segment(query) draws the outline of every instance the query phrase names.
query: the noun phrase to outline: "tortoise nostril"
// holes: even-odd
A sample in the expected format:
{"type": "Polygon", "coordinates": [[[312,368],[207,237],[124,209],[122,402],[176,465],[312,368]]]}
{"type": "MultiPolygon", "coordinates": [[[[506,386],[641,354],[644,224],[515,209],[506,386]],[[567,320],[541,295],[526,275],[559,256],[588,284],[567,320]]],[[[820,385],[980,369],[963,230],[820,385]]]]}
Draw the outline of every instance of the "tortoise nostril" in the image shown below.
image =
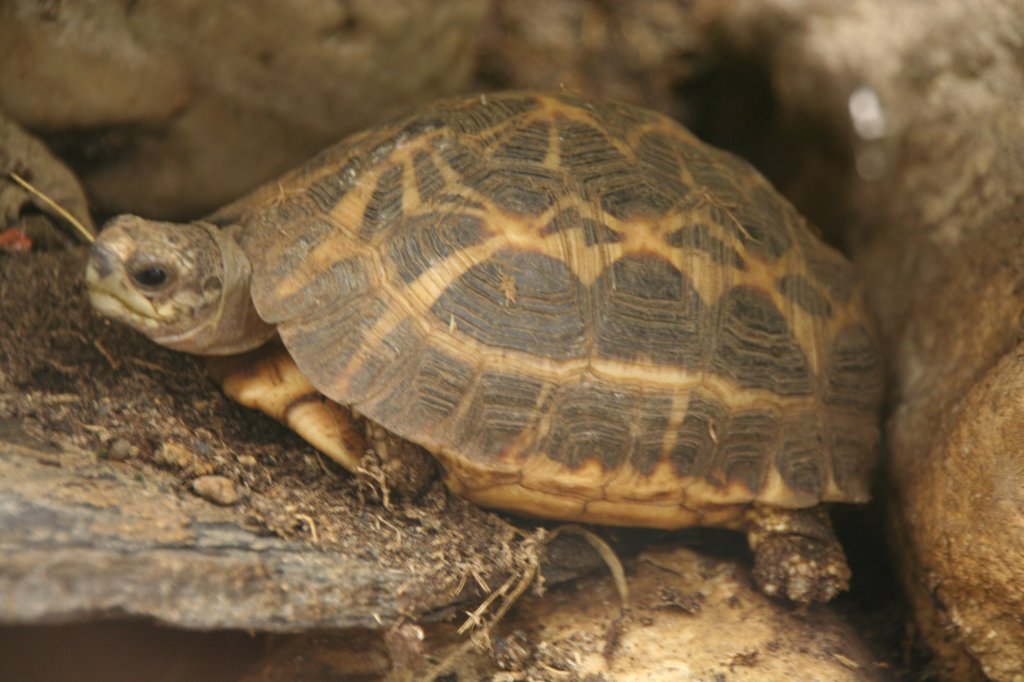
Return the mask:
{"type": "Polygon", "coordinates": [[[98,244],[93,246],[89,261],[89,268],[96,274],[99,279],[103,279],[109,276],[114,272],[117,259],[113,253],[101,245],[98,244]]]}

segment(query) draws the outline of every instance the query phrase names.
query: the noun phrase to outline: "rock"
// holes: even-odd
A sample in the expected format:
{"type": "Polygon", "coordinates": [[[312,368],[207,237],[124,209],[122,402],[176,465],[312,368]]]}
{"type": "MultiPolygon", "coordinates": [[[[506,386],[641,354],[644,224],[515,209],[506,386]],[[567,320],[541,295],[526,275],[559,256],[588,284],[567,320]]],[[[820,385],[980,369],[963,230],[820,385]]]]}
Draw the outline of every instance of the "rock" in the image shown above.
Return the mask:
{"type": "MultiPolygon", "coordinates": [[[[12,225],[22,225],[37,217],[27,210],[32,208],[47,217],[55,234],[50,236],[40,229],[25,230],[35,243],[69,242],[72,235],[80,241],[84,241],[83,236],[74,232],[52,205],[17,182],[11,175],[13,173],[30,182],[36,189],[74,217],[90,234],[95,232],[86,197],[78,180],[68,167],[49,150],[46,145],[28,132],[0,110],[0,232],[12,225]],[[52,227],[56,224],[67,226],[67,231],[58,232],[52,227]]],[[[0,17],[4,11],[0,7],[0,17]]]]}
{"type": "Polygon", "coordinates": [[[188,0],[127,4],[118,0],[86,0],[74,3],[41,3],[29,0],[0,3],[0,106],[24,126],[43,131],[75,166],[95,203],[108,213],[132,212],[165,217],[195,216],[228,202],[251,187],[295,165],[336,139],[424,101],[462,88],[471,72],[477,28],[489,4],[484,0],[440,0],[425,4],[414,0],[282,3],[264,0],[237,5],[188,0]]]}
{"type": "Polygon", "coordinates": [[[258,460],[254,456],[247,454],[239,454],[236,459],[239,465],[248,468],[252,468],[258,466],[258,460]]]}
{"type": "Polygon", "coordinates": [[[479,78],[488,86],[561,90],[634,103],[684,118],[687,114],[676,91],[698,69],[693,49],[703,41],[689,4],[672,0],[631,0],[627,2],[608,2],[600,0],[517,0],[513,2],[496,2],[485,26],[485,36],[480,45],[479,78]]]}
{"type": "MultiPolygon", "coordinates": [[[[363,557],[350,548],[311,545],[303,539],[284,539],[253,525],[254,509],[243,504],[222,507],[190,495],[177,495],[181,474],[158,470],[139,461],[99,462],[91,453],[43,446],[12,423],[0,419],[0,621],[8,625],[77,621],[113,614],[157,620],[183,628],[210,629],[234,628],[250,631],[295,631],[310,628],[378,627],[395,622],[416,596],[410,586],[415,577],[408,565],[385,558],[382,537],[362,536],[363,557]]],[[[437,590],[435,583],[422,610],[443,613],[452,595],[437,590]]],[[[429,549],[410,537],[404,541],[413,554],[429,549]]],[[[370,523],[356,518],[350,525],[370,523]]]]}
{"type": "Polygon", "coordinates": [[[171,441],[167,441],[161,445],[156,454],[156,461],[166,466],[182,470],[188,470],[193,464],[195,460],[195,454],[188,448],[178,443],[171,441]]]}
{"type": "Polygon", "coordinates": [[[217,475],[204,475],[193,480],[191,486],[194,493],[200,497],[220,506],[233,506],[240,501],[241,497],[238,487],[235,482],[226,477],[217,475]]]}
{"type": "Polygon", "coordinates": [[[123,438],[117,438],[111,442],[104,454],[107,459],[111,461],[124,461],[133,457],[137,457],[139,453],[139,449],[123,438]]]}

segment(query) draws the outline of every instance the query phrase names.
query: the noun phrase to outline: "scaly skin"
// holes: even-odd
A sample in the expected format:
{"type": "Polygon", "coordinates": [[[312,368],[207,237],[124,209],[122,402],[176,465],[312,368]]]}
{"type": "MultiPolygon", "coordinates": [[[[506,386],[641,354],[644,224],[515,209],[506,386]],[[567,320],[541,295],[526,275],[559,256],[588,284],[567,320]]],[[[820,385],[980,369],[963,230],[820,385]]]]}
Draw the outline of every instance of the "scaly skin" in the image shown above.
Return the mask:
{"type": "Polygon", "coordinates": [[[804,603],[829,601],[838,593],[847,589],[851,575],[843,550],[836,537],[826,510],[822,507],[792,510],[758,505],[749,508],[745,516],[748,541],[755,554],[754,578],[763,593],[774,596],[785,596],[794,601],[804,603]]]}

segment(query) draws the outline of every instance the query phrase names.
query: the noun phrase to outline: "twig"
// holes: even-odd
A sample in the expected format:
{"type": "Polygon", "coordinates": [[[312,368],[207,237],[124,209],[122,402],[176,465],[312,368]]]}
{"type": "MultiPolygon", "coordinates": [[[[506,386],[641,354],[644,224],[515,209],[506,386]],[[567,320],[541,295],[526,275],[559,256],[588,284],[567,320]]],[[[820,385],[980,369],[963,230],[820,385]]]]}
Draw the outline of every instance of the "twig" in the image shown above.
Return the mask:
{"type": "Polygon", "coordinates": [[[629,592],[624,570],[621,561],[607,542],[595,533],[581,526],[573,524],[564,524],[555,528],[546,540],[545,544],[549,543],[562,532],[569,532],[580,536],[584,539],[596,550],[603,560],[611,573],[621,600],[623,609],[628,606],[629,598],[629,592]]]}
{"type": "Polygon", "coordinates": [[[16,182],[51,208],[74,228],[82,237],[88,243],[93,243],[96,238],[95,234],[70,213],[25,179],[11,170],[8,175],[16,182]]]}
{"type": "Polygon", "coordinates": [[[415,679],[426,681],[434,679],[448,671],[450,667],[464,656],[474,647],[481,637],[488,637],[492,628],[497,624],[533,581],[537,574],[540,562],[539,555],[535,555],[519,577],[513,575],[487,598],[481,606],[468,615],[466,622],[459,628],[458,633],[462,635],[468,627],[480,624],[480,629],[461,643],[439,663],[432,667],[422,676],[415,679]],[[494,600],[509,590],[514,582],[514,586],[488,621],[483,623],[482,615],[494,600]]]}
{"type": "MultiPolygon", "coordinates": [[[[542,553],[528,553],[528,563],[519,576],[512,575],[486,598],[473,612],[468,613],[466,621],[458,628],[457,633],[461,635],[471,628],[477,627],[476,632],[461,643],[441,661],[429,669],[424,676],[415,679],[432,680],[446,672],[483,638],[488,638],[491,632],[537,577],[542,553]],[[502,597],[500,605],[487,621],[484,616],[495,601],[502,597]]],[[[598,552],[610,570],[621,600],[623,612],[628,605],[629,593],[623,565],[613,550],[603,539],[593,532],[575,524],[565,524],[557,527],[538,542],[544,548],[561,533],[566,532],[581,536],[598,552]]]]}
{"type": "Polygon", "coordinates": [[[93,342],[94,346],[107,361],[110,365],[116,372],[119,368],[119,364],[109,352],[105,348],[101,343],[99,339],[95,339],[93,342]]]}
{"type": "Polygon", "coordinates": [[[312,516],[304,513],[296,513],[295,518],[306,524],[309,528],[311,539],[313,545],[319,545],[319,540],[317,526],[315,521],[312,516]]]}
{"type": "Polygon", "coordinates": [[[149,370],[165,374],[170,376],[174,376],[174,372],[158,364],[136,357],[127,358],[131,363],[149,370]]]}

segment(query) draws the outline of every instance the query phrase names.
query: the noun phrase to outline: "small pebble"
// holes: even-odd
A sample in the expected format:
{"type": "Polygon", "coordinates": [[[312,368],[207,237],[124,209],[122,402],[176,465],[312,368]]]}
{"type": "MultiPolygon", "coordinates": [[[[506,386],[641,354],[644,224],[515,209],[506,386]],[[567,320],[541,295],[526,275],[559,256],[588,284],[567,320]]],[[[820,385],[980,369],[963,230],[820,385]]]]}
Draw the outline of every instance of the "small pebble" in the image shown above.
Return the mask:
{"type": "Polygon", "coordinates": [[[215,465],[211,462],[200,460],[196,460],[195,459],[187,471],[195,476],[202,476],[212,474],[216,469],[215,465]]]}
{"type": "Polygon", "coordinates": [[[242,466],[249,467],[255,467],[258,463],[256,458],[252,455],[245,454],[237,456],[237,463],[242,466]]]}
{"type": "Polygon", "coordinates": [[[156,453],[156,457],[157,461],[165,465],[181,469],[186,469],[193,463],[195,456],[191,450],[178,443],[168,441],[163,444],[156,453]]]}
{"type": "Polygon", "coordinates": [[[113,461],[123,461],[135,457],[139,454],[139,449],[123,438],[115,438],[109,445],[105,454],[106,459],[113,461]]]}
{"type": "Polygon", "coordinates": [[[195,479],[192,483],[192,489],[195,494],[210,502],[223,506],[231,506],[236,504],[241,500],[238,488],[234,481],[226,477],[218,475],[206,475],[195,479]]]}

